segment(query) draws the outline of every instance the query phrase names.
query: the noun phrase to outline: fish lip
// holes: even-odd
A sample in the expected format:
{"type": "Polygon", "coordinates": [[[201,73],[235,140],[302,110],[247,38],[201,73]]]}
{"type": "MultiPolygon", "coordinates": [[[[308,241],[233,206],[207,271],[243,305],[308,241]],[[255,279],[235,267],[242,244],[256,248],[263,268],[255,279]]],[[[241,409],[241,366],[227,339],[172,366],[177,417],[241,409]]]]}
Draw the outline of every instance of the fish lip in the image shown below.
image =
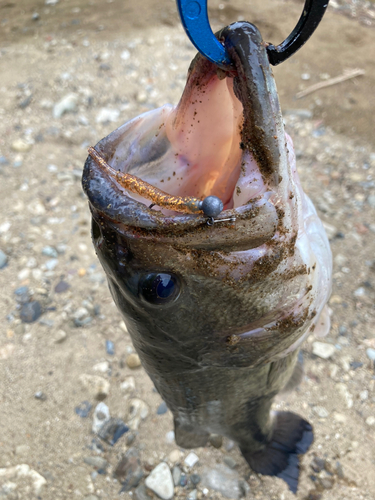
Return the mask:
{"type": "MultiPolygon", "coordinates": [[[[161,242],[179,244],[184,246],[217,250],[243,250],[256,247],[271,239],[276,231],[278,220],[277,212],[273,204],[268,200],[268,196],[263,196],[254,200],[250,203],[234,209],[224,210],[216,220],[236,218],[235,222],[227,221],[208,226],[207,222],[208,218],[203,215],[185,214],[170,216],[154,210],[128,196],[115,185],[111,180],[96,164],[89,155],[84,166],[82,182],[83,189],[89,200],[90,206],[94,217],[104,217],[107,224],[111,224],[116,231],[127,237],[157,239],[161,242]]],[[[106,161],[110,160],[111,145],[108,138],[103,138],[96,146],[106,161]]]]}

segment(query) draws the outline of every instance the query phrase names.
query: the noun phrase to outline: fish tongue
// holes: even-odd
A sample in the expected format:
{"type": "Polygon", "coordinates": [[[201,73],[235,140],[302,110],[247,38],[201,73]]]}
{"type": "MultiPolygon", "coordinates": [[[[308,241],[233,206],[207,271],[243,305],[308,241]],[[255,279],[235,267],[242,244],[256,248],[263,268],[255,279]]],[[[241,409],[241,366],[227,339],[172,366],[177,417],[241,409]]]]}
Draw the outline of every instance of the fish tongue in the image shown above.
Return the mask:
{"type": "Polygon", "coordinates": [[[276,90],[269,64],[265,46],[256,27],[248,23],[240,22],[224,28],[217,36],[223,40],[235,66],[226,73],[200,55],[193,61],[187,84],[179,104],[166,120],[166,134],[174,150],[177,163],[177,176],[173,195],[204,197],[210,195],[218,196],[224,203],[226,208],[236,207],[264,192],[264,183],[273,186],[277,185],[279,180],[278,170],[280,157],[278,139],[277,120],[281,120],[276,90]]]}
{"type": "Polygon", "coordinates": [[[182,182],[178,194],[184,196],[188,195],[200,198],[210,195],[218,196],[224,203],[226,208],[231,208],[230,204],[235,186],[240,174],[241,159],[242,153],[240,148],[241,136],[241,127],[243,119],[243,106],[233,93],[233,78],[228,78],[213,64],[201,56],[197,56],[193,63],[183,95],[179,104],[169,118],[166,124],[166,130],[167,136],[175,151],[178,163],[177,176],[182,182]]]}

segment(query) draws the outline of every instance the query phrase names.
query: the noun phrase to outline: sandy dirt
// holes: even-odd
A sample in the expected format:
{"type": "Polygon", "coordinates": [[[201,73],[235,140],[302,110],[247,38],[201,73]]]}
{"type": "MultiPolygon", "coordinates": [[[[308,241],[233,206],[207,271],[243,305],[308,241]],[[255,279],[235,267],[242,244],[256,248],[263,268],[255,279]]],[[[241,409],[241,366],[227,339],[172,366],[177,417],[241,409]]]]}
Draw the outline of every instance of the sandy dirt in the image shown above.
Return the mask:
{"type": "MultiPolygon", "coordinates": [[[[34,0],[15,1],[0,1],[0,247],[8,262],[0,271],[0,416],[2,427],[0,439],[0,496],[9,499],[134,498],[133,491],[119,494],[121,486],[113,476],[114,468],[130,444],[129,433],[112,446],[102,442],[103,451],[98,452],[91,429],[97,391],[87,384],[88,376],[102,377],[101,384],[110,383],[105,401],[114,417],[130,422],[136,398],[147,405],[148,415],[131,431],[146,475],[162,460],[183,466],[187,453],[168,439],[173,426],[171,413],[156,414],[161,400],[142,368],[131,369],[125,361],[134,350],[107,289],[104,276],[91,245],[89,210],[79,182],[88,148],[128,119],[168,102],[177,103],[184,86],[188,65],[195,52],[179,25],[174,2],[147,0],[137,2],[60,0],[55,6],[34,0]],[[34,323],[22,322],[22,301],[38,301],[43,313],[34,323]],[[59,118],[53,115],[54,105],[71,93],[72,109],[59,118]],[[102,475],[83,459],[102,456],[109,464],[102,475]],[[19,477],[11,468],[24,463],[39,475],[19,477]],[[85,400],[94,406],[87,418],[81,418],[74,409],[85,400]],[[115,355],[106,353],[106,339],[114,343],[115,355]],[[136,388],[125,387],[130,376],[134,378],[136,388]]],[[[305,189],[314,202],[329,234],[334,258],[331,332],[323,341],[335,347],[329,360],[313,355],[313,337],[303,345],[307,371],[299,389],[276,403],[276,408],[292,409],[314,424],[315,442],[303,460],[299,492],[293,496],[281,480],[253,475],[235,447],[225,440],[222,448],[207,447],[196,450],[200,462],[190,471],[202,475],[205,467],[213,468],[229,456],[236,461],[235,471],[249,483],[248,499],[375,499],[375,371],[365,350],[375,348],[374,312],[375,284],[375,147],[374,142],[375,84],[375,4],[334,2],[313,39],[289,61],[274,69],[287,129],[294,139],[299,173],[305,189]],[[297,99],[295,94],[313,84],[341,74],[347,69],[364,68],[365,75],[297,99]],[[315,456],[326,460],[324,469],[316,473],[311,466],[315,456]]],[[[297,20],[302,7],[300,2],[260,0],[210,3],[210,18],[215,29],[241,18],[256,23],[266,40],[276,43],[286,37],[297,20]]],[[[197,485],[198,498],[222,499],[220,494],[197,485]]],[[[177,487],[174,498],[186,498],[192,489],[177,487]]]]}

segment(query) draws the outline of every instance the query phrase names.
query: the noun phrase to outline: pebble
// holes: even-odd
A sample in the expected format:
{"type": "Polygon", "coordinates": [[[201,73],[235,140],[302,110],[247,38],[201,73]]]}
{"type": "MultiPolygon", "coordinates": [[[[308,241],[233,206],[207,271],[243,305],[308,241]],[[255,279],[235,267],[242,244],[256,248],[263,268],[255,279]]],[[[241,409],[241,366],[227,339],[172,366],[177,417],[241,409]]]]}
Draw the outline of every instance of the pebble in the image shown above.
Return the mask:
{"type": "Polygon", "coordinates": [[[329,358],[335,353],[336,349],[334,345],[316,341],[314,342],[313,343],[313,354],[323,359],[327,359],[329,358]]]}
{"type": "Polygon", "coordinates": [[[110,388],[110,384],[107,380],[102,377],[95,375],[83,374],[79,376],[79,380],[83,387],[89,391],[95,399],[101,401],[107,397],[109,393],[110,388]]]}
{"type": "Polygon", "coordinates": [[[65,96],[58,102],[54,105],[53,109],[53,113],[52,113],[54,118],[60,118],[66,113],[75,111],[77,107],[78,98],[78,94],[70,93],[65,96]]]}
{"type": "Polygon", "coordinates": [[[320,478],[319,476],[318,480],[323,489],[332,489],[334,485],[334,478],[330,477],[326,477],[320,478]]]}
{"type": "Polygon", "coordinates": [[[372,207],[375,208],[375,195],[370,195],[367,199],[368,204],[372,207]]]}
{"type": "Polygon", "coordinates": [[[170,470],[168,466],[164,461],[154,468],[148,477],[146,478],[145,483],[146,487],[152,491],[163,500],[169,500],[173,498],[174,492],[174,485],[172,475],[170,470]]]}
{"type": "Polygon", "coordinates": [[[313,409],[317,416],[321,418],[326,418],[329,416],[329,412],[323,407],[319,406],[315,406],[313,409]]]}
{"type": "Polygon", "coordinates": [[[8,221],[6,221],[0,224],[0,235],[2,235],[8,232],[11,226],[11,223],[8,221]]]}
{"type": "Polygon", "coordinates": [[[15,451],[16,455],[20,456],[25,455],[27,455],[30,449],[30,446],[24,444],[16,447],[15,451]]]}
{"type": "Polygon", "coordinates": [[[57,266],[59,262],[58,259],[48,259],[50,260],[46,261],[44,265],[47,270],[50,271],[54,270],[57,266]]]}
{"type": "Polygon", "coordinates": [[[53,339],[54,343],[59,344],[63,342],[67,339],[67,333],[63,330],[59,329],[61,330],[56,331],[56,332],[53,339]]]}
{"type": "Polygon", "coordinates": [[[109,464],[107,460],[103,458],[98,456],[94,457],[90,456],[84,457],[84,463],[85,463],[97,469],[100,469],[105,470],[108,466],[109,464]]]}
{"type": "Polygon", "coordinates": [[[2,269],[7,266],[8,261],[8,257],[1,249],[0,252],[0,269],[2,269]]]}
{"type": "Polygon", "coordinates": [[[113,356],[115,353],[115,347],[113,342],[109,340],[106,340],[105,342],[106,350],[107,354],[113,356]]]}
{"type": "Polygon", "coordinates": [[[212,469],[205,468],[202,473],[202,486],[212,489],[219,492],[224,496],[230,499],[238,500],[242,494],[241,488],[239,482],[239,476],[237,471],[232,470],[222,464],[221,464],[212,469]]]}
{"type": "Polygon", "coordinates": [[[58,257],[58,253],[56,249],[53,247],[49,246],[45,246],[42,250],[42,255],[52,258],[56,258],[58,257]]]}
{"type": "Polygon", "coordinates": [[[147,418],[149,411],[148,405],[143,401],[139,399],[135,398],[129,401],[128,421],[129,427],[133,430],[138,430],[141,421],[147,418]]]}
{"type": "Polygon", "coordinates": [[[160,415],[167,413],[168,409],[168,408],[165,402],[163,401],[158,407],[156,412],[159,416],[160,415]]]}
{"type": "Polygon", "coordinates": [[[103,402],[100,402],[95,408],[93,416],[92,432],[96,434],[98,433],[101,428],[110,418],[110,414],[108,406],[103,402]]]}
{"type": "Polygon", "coordinates": [[[235,469],[237,465],[237,463],[232,457],[228,456],[224,456],[223,461],[230,469],[235,469]]]}
{"type": "Polygon", "coordinates": [[[11,145],[11,147],[14,151],[19,152],[26,152],[30,150],[33,144],[22,139],[18,139],[14,141],[13,141],[11,145]]]}
{"type": "Polygon", "coordinates": [[[5,360],[9,358],[13,353],[15,349],[16,346],[13,344],[6,344],[1,347],[0,348],[0,360],[5,360]]]}
{"type": "Polygon", "coordinates": [[[174,431],[168,431],[165,436],[165,439],[168,444],[173,444],[175,441],[175,435],[174,431]]]}
{"type": "Polygon", "coordinates": [[[63,293],[69,289],[70,288],[70,284],[62,280],[58,283],[56,285],[54,289],[55,293],[63,293]]]}
{"type": "Polygon", "coordinates": [[[223,437],[217,434],[211,434],[209,438],[209,442],[213,447],[217,449],[221,448],[221,447],[223,443],[223,437]]]}
{"type": "Polygon", "coordinates": [[[353,294],[355,297],[360,298],[366,296],[366,291],[364,287],[360,287],[354,291],[353,294]]]}
{"type": "Polygon", "coordinates": [[[135,499],[138,500],[153,500],[154,497],[151,497],[147,492],[146,486],[142,483],[136,489],[134,493],[135,499]]]}
{"type": "Polygon", "coordinates": [[[84,401],[79,404],[79,405],[75,407],[75,412],[79,417],[83,418],[87,418],[89,415],[92,408],[92,404],[88,401],[84,401]]]}
{"type": "Polygon", "coordinates": [[[188,482],[188,478],[186,474],[185,473],[181,473],[180,481],[180,485],[181,487],[185,487],[186,486],[188,482]]]}
{"type": "Polygon", "coordinates": [[[116,109],[106,108],[101,108],[99,112],[96,117],[96,123],[102,123],[113,122],[117,121],[120,115],[120,111],[116,109]]]}
{"type": "Polygon", "coordinates": [[[190,475],[190,479],[193,485],[198,485],[200,483],[201,479],[201,477],[197,474],[195,473],[190,475]]]}
{"type": "Polygon", "coordinates": [[[102,362],[97,363],[93,366],[93,370],[96,371],[103,373],[107,373],[109,370],[109,366],[110,368],[108,361],[104,361],[102,362]]]}
{"type": "Polygon", "coordinates": [[[370,426],[374,426],[375,424],[375,417],[373,416],[368,416],[370,417],[366,418],[366,424],[370,426]]]}
{"type": "MultiPolygon", "coordinates": [[[[33,469],[32,470],[28,464],[21,464],[6,468],[0,468],[0,483],[3,484],[7,482],[9,484],[11,481],[14,485],[14,481],[20,480],[20,487],[24,482],[24,478],[30,478],[32,483],[32,489],[35,496],[38,497],[42,494],[42,488],[46,485],[47,481],[43,476],[33,469]]],[[[15,496],[10,497],[12,498],[30,498],[30,492],[24,491],[18,491],[18,494],[15,496]]],[[[14,489],[19,489],[16,483],[14,489]]]]}
{"type": "Polygon", "coordinates": [[[193,452],[190,452],[187,456],[184,461],[185,465],[189,467],[190,468],[194,467],[199,461],[199,457],[193,452]]]}
{"type": "Polygon", "coordinates": [[[32,323],[36,321],[41,315],[42,313],[42,309],[41,304],[37,301],[32,301],[25,304],[21,307],[20,313],[20,317],[23,323],[32,323]]]}
{"type": "Polygon", "coordinates": [[[197,500],[198,496],[198,492],[195,488],[194,490],[190,491],[186,498],[188,499],[186,500],[197,500]]]}
{"type": "Polygon", "coordinates": [[[364,390],[359,393],[359,397],[362,401],[366,401],[368,398],[368,396],[369,394],[367,389],[364,390]]]}
{"type": "Polygon", "coordinates": [[[371,348],[368,348],[366,349],[366,353],[367,357],[371,360],[369,361],[375,362],[375,349],[371,348]]]}
{"type": "Polygon", "coordinates": [[[127,377],[120,385],[120,389],[126,393],[131,393],[135,391],[135,381],[134,377],[127,377]]]}
{"type": "Polygon", "coordinates": [[[176,449],[171,452],[170,453],[168,457],[169,461],[173,463],[176,463],[180,461],[182,453],[177,449],[176,449]]]}
{"type": "Polygon", "coordinates": [[[141,464],[139,456],[139,451],[135,448],[129,448],[120,460],[117,465],[114,472],[114,476],[121,482],[122,486],[121,492],[129,491],[132,488],[137,487],[144,474],[141,464]]]}
{"type": "Polygon", "coordinates": [[[311,469],[312,468],[314,472],[318,473],[322,471],[325,467],[325,463],[326,463],[325,459],[323,459],[319,457],[314,457],[314,458],[310,464],[311,469]]]}
{"type": "Polygon", "coordinates": [[[111,417],[101,426],[98,432],[98,436],[102,439],[107,442],[112,446],[127,432],[129,431],[129,427],[120,419],[111,417]]]}
{"type": "Polygon", "coordinates": [[[172,475],[173,481],[175,486],[178,486],[180,484],[181,476],[181,470],[178,466],[174,466],[172,470],[172,475]]]}
{"type": "Polygon", "coordinates": [[[134,353],[131,353],[131,354],[127,356],[126,361],[127,366],[132,369],[134,369],[140,366],[141,366],[140,358],[139,358],[138,354],[134,353]]]}
{"type": "Polygon", "coordinates": [[[37,391],[34,395],[35,399],[42,400],[40,401],[45,401],[47,398],[47,396],[41,391],[37,391]]]}
{"type": "Polygon", "coordinates": [[[124,50],[121,54],[121,56],[120,56],[122,60],[127,60],[129,59],[131,54],[130,53],[128,50],[124,50]]]}

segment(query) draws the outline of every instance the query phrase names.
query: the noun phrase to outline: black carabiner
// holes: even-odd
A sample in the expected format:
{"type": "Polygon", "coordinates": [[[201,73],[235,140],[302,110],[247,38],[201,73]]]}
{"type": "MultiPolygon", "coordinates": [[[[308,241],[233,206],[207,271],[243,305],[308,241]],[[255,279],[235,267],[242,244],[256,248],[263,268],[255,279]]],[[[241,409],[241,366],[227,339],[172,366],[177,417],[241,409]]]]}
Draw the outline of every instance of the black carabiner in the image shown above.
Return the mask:
{"type": "Polygon", "coordinates": [[[301,16],[297,24],[290,35],[280,44],[276,47],[270,43],[267,47],[268,58],[271,64],[275,66],[279,64],[287,59],[303,46],[313,33],[319,24],[326,11],[329,1],[330,0],[305,0],[304,8],[301,16]]]}
{"type": "MultiPolygon", "coordinates": [[[[225,68],[230,64],[230,58],[224,46],[217,40],[210,27],[207,12],[207,0],[176,0],[182,24],[188,37],[196,48],[200,52],[209,60],[219,66],[225,68]]],[[[290,35],[279,45],[268,44],[267,51],[269,60],[272,65],[277,65],[284,61],[296,52],[308,40],[315,30],[320,22],[327,8],[329,0],[305,0],[304,8],[301,16],[297,24],[290,35]]]]}

